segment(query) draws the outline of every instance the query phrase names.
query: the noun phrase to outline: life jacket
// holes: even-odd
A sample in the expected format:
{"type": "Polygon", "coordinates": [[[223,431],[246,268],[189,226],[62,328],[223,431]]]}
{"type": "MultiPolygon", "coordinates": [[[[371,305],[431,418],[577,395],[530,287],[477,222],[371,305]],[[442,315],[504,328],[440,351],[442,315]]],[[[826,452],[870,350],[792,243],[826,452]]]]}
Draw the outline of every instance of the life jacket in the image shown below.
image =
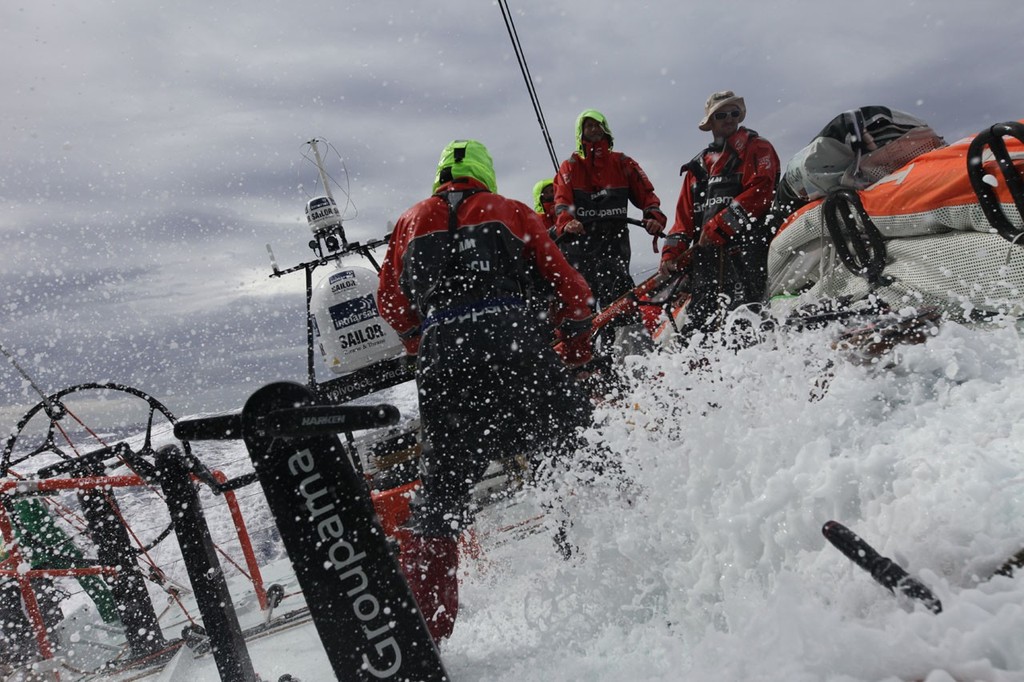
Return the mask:
{"type": "MultiPolygon", "coordinates": [[[[695,239],[699,237],[700,229],[743,191],[742,158],[729,143],[724,143],[724,149],[718,150],[712,145],[702,151],[680,169],[680,176],[689,171],[696,180],[691,188],[695,239]],[[710,152],[720,152],[728,156],[720,171],[712,176],[706,165],[705,156],[710,152]]],[[[755,131],[747,130],[749,141],[759,137],[755,131]]]]}
{"type": "Polygon", "coordinates": [[[442,264],[433,271],[431,284],[418,296],[420,309],[426,312],[424,328],[446,316],[463,314],[486,308],[524,305],[524,286],[527,282],[521,254],[511,252],[518,244],[510,244],[506,228],[498,220],[460,227],[457,215],[458,209],[465,199],[484,189],[450,189],[433,195],[445,203],[448,214],[448,226],[444,246],[439,243],[431,250],[438,256],[444,255],[442,264]]]}

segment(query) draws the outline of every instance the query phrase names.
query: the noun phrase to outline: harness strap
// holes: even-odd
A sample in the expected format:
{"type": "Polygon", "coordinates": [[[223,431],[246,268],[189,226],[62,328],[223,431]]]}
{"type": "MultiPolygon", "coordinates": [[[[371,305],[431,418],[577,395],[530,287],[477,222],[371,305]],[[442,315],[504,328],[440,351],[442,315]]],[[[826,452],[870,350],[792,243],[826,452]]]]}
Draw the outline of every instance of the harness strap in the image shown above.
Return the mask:
{"type": "Polygon", "coordinates": [[[448,226],[449,246],[447,257],[439,270],[439,274],[435,281],[424,293],[423,301],[431,301],[437,287],[449,272],[456,268],[457,252],[456,234],[458,227],[457,209],[464,200],[474,194],[485,190],[479,189],[468,189],[459,191],[449,190],[433,195],[445,203],[448,209],[448,226]]]}
{"type": "Polygon", "coordinates": [[[455,321],[461,318],[466,319],[473,318],[474,320],[478,317],[525,306],[525,301],[518,297],[504,297],[502,298],[488,298],[463,305],[430,312],[422,324],[423,331],[436,324],[442,324],[455,321]]]}
{"type": "Polygon", "coordinates": [[[491,296],[461,305],[446,307],[434,307],[439,303],[443,306],[446,301],[436,301],[435,296],[438,288],[451,277],[462,274],[469,275],[479,274],[460,266],[457,235],[459,227],[457,211],[462,202],[471,195],[489,190],[472,188],[463,190],[448,190],[434,195],[446,203],[448,208],[448,225],[449,247],[447,256],[437,271],[437,276],[422,298],[427,315],[416,331],[426,331],[430,326],[469,316],[475,318],[481,315],[507,310],[525,305],[522,292],[524,276],[521,265],[517,265],[517,271],[509,276],[515,276],[514,283],[519,295],[501,296],[501,287],[484,287],[491,296]]]}
{"type": "MultiPolygon", "coordinates": [[[[709,146],[680,168],[680,176],[688,170],[695,178],[695,183],[691,191],[693,199],[694,212],[693,219],[695,237],[700,234],[702,227],[712,216],[707,213],[707,203],[711,175],[704,162],[704,155],[713,149],[709,146]],[[702,196],[705,202],[699,213],[697,211],[698,201],[702,196]]],[[[721,173],[715,177],[730,177],[736,175],[737,168],[741,162],[739,154],[726,143],[721,151],[722,154],[729,155],[721,173]]],[[[756,133],[751,132],[750,138],[756,137],[756,133]]]]}

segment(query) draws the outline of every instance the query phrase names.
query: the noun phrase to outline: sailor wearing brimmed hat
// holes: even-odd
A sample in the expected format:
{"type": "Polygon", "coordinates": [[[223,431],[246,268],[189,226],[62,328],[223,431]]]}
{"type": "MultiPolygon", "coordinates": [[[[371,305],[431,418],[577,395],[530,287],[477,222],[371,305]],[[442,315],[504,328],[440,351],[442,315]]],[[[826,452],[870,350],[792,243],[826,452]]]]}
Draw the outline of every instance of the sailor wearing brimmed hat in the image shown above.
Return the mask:
{"type": "Polygon", "coordinates": [[[767,255],[771,232],[766,216],[771,206],[780,172],[779,159],[772,145],[754,131],[740,125],[746,118],[746,102],[729,89],[713,93],[707,98],[698,129],[712,133],[713,142],[681,168],[683,183],[677,204],[675,220],[662,251],[661,271],[667,273],[683,270],[689,273],[691,299],[687,309],[687,322],[684,329],[710,331],[718,327],[726,312],[742,305],[764,301],[767,282],[767,255]]]}
{"type": "Polygon", "coordinates": [[[733,91],[727,90],[714,93],[705,102],[705,114],[698,126],[701,131],[711,131],[713,119],[721,120],[734,119],[737,125],[745,119],[746,111],[744,99],[735,95],[733,91]],[[739,114],[732,114],[733,110],[737,110],[739,114]]]}

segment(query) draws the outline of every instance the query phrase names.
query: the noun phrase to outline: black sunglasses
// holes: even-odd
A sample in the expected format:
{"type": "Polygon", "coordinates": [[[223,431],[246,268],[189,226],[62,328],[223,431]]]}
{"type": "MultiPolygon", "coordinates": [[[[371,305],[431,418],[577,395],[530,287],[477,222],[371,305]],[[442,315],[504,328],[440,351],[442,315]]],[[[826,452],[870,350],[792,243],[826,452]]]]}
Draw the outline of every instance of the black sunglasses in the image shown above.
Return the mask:
{"type": "Polygon", "coordinates": [[[739,118],[741,115],[741,111],[737,110],[733,110],[726,112],[716,112],[714,115],[714,119],[719,121],[724,120],[729,117],[735,118],[739,118]]]}

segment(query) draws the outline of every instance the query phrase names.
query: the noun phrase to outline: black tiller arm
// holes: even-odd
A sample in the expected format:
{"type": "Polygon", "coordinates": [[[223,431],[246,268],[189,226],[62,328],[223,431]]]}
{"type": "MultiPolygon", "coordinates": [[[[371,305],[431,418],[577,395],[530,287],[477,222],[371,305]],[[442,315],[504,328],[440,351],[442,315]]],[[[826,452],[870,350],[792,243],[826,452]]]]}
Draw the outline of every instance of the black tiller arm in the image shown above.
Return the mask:
{"type": "Polygon", "coordinates": [[[942,611],[942,603],[923,583],[912,577],[900,566],[890,559],[880,554],[872,547],[848,528],[836,521],[829,521],[822,527],[822,532],[826,539],[849,559],[866,571],[880,584],[894,593],[898,591],[910,598],[920,602],[936,615],[942,611]]]}
{"type": "Polygon", "coordinates": [[[300,437],[321,434],[329,434],[379,428],[395,424],[400,420],[400,413],[396,407],[386,404],[365,406],[329,405],[308,405],[274,411],[262,416],[257,424],[246,424],[244,414],[235,414],[179,421],[174,428],[175,436],[183,440],[240,440],[246,427],[255,428],[258,433],[273,437],[300,437]]]}

